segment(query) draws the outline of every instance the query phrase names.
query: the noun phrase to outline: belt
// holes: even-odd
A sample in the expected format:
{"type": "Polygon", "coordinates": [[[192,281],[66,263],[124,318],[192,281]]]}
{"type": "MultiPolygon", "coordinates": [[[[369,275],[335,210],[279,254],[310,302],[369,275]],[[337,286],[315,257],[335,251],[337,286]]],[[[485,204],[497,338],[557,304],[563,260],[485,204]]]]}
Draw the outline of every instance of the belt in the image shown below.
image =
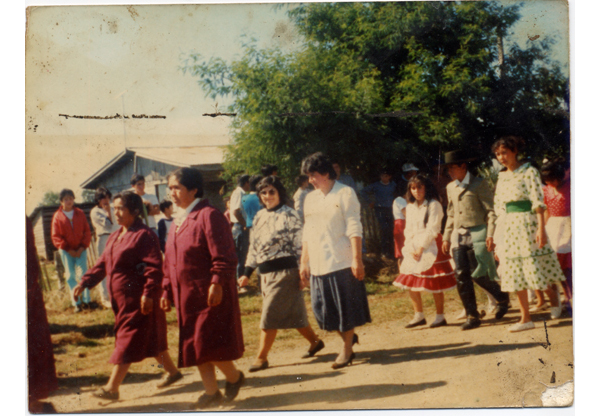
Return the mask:
{"type": "Polygon", "coordinates": [[[286,257],[277,258],[272,260],[266,261],[258,265],[260,273],[270,273],[279,271],[287,269],[291,269],[298,268],[297,260],[295,256],[290,256],[286,257]]]}
{"type": "Polygon", "coordinates": [[[532,209],[532,205],[531,201],[527,200],[524,200],[520,201],[506,202],[506,213],[510,213],[531,212],[532,209]]]}

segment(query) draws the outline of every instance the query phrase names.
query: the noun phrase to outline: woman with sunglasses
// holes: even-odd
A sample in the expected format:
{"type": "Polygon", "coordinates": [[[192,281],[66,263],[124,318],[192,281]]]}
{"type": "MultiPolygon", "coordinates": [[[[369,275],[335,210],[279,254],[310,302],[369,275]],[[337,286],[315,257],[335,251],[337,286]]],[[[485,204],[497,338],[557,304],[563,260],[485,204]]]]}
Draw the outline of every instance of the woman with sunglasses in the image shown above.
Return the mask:
{"type": "Polygon", "coordinates": [[[286,191],[280,180],[275,176],[267,176],[259,182],[256,189],[259,196],[261,205],[265,207],[256,214],[250,236],[250,244],[244,274],[239,280],[240,287],[247,285],[249,277],[257,267],[260,271],[263,305],[260,326],[261,330],[258,356],[248,371],[253,372],[268,368],[267,355],[274,342],[278,329],[297,329],[310,343],[309,351],[301,358],[310,358],[324,348],[324,344],[313,331],[308,321],[302,291],[304,285],[300,277],[298,265],[302,250],[302,222],[297,212],[285,204],[286,198],[286,191]]]}

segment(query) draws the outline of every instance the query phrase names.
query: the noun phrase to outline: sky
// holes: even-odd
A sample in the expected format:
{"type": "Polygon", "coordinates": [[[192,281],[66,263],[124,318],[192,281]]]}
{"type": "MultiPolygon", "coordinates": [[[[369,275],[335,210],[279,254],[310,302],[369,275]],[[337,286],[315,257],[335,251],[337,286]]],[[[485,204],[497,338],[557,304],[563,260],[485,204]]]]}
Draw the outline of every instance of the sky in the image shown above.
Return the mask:
{"type": "MultiPolygon", "coordinates": [[[[181,71],[182,58],[194,51],[207,58],[219,57],[229,62],[242,54],[242,43],[252,37],[257,38],[259,47],[274,47],[289,51],[299,47],[300,41],[286,15],[287,6],[276,8],[271,4],[219,4],[215,5],[167,5],[40,7],[30,9],[26,42],[26,213],[32,212],[47,190],[57,191],[66,187],[81,192],[78,186],[126,147],[173,145],[221,145],[229,143],[228,122],[226,118],[201,117],[202,113],[225,109],[227,102],[207,98],[194,77],[181,71]],[[120,120],[86,120],[60,117],[59,114],[76,115],[110,116],[116,114],[165,115],[166,119],[120,120]]],[[[550,0],[538,0],[525,3],[522,20],[514,29],[512,40],[524,45],[530,35],[554,35],[561,41],[555,45],[553,57],[562,63],[564,72],[568,72],[567,15],[565,2],[550,0]]]]}

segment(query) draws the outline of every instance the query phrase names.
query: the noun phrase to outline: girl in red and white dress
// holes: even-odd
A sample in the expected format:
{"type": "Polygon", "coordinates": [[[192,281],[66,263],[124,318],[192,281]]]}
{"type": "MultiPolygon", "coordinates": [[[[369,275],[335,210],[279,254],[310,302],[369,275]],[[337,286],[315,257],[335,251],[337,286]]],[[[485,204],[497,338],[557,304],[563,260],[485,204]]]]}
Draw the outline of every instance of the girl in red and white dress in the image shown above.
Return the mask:
{"type": "Polygon", "coordinates": [[[422,175],[417,175],[408,181],[406,199],[408,203],[406,210],[406,226],[404,231],[405,241],[402,251],[404,259],[400,268],[400,274],[393,283],[396,286],[408,289],[415,312],[413,319],[405,327],[410,328],[426,324],[421,297],[421,292],[426,291],[433,294],[436,308],[436,318],[430,326],[432,328],[447,325],[444,315],[444,291],[450,290],[456,287],[456,282],[450,256],[443,253],[441,249],[442,242],[441,227],[444,214],[437,191],[431,180],[422,175]]]}
{"type": "Polygon", "coordinates": [[[572,286],[571,229],[571,209],[570,178],[566,177],[566,170],[561,161],[552,161],[544,164],[541,170],[541,176],[546,185],[543,189],[544,195],[544,199],[547,209],[544,213],[544,219],[546,223],[546,230],[549,242],[552,248],[556,253],[562,270],[567,280],[561,282],[565,295],[566,300],[565,305],[568,312],[571,313],[572,286]]]}

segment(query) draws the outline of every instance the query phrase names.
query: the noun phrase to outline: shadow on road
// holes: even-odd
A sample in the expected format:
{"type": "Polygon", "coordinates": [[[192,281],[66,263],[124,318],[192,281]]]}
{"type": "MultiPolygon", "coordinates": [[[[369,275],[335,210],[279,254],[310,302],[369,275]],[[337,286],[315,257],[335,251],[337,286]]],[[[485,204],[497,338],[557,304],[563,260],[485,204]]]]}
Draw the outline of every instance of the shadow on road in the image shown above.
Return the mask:
{"type": "Polygon", "coordinates": [[[452,344],[446,344],[426,346],[419,346],[407,348],[387,349],[372,351],[362,351],[357,354],[357,358],[366,358],[369,364],[377,364],[382,365],[406,362],[411,361],[419,361],[436,359],[450,357],[459,358],[459,357],[498,353],[506,351],[511,351],[539,347],[540,343],[519,343],[485,344],[456,343],[452,344]]]}

